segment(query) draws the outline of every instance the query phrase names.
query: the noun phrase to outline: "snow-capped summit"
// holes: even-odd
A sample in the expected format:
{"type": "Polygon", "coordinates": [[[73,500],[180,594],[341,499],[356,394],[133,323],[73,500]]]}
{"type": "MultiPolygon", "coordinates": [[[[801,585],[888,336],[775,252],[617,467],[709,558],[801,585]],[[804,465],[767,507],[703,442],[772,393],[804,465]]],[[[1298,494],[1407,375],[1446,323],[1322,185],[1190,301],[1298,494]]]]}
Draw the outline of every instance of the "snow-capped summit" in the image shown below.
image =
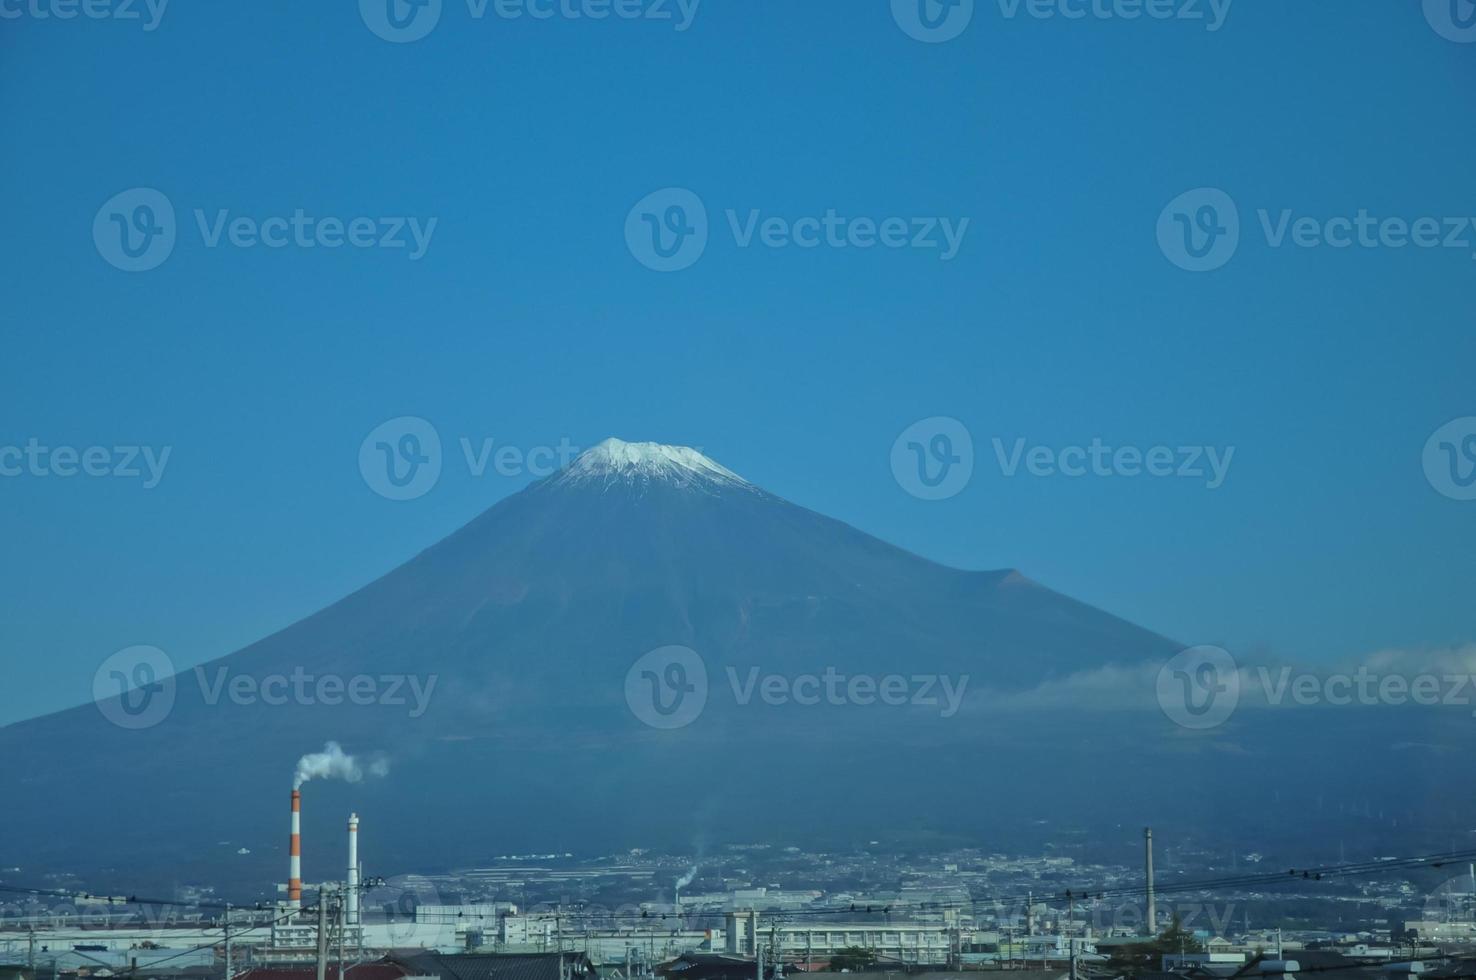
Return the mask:
{"type": "Polygon", "coordinates": [[[620,482],[643,484],[660,481],[683,487],[707,490],[736,489],[754,490],[753,486],[741,477],[694,449],[651,442],[628,442],[615,438],[609,438],[579,455],[554,479],[557,484],[610,484],[620,482]]]}

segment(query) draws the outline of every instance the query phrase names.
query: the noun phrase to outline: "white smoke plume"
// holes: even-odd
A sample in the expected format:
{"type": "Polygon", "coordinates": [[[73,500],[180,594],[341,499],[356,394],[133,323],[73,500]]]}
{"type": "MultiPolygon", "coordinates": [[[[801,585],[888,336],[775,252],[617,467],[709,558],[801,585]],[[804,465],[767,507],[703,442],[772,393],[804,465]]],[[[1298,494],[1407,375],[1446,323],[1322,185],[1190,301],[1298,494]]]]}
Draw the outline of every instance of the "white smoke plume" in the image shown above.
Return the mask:
{"type": "Polygon", "coordinates": [[[360,782],[366,773],[374,777],[382,777],[388,774],[388,761],[382,758],[376,759],[364,766],[354,757],[344,752],[340,744],[334,741],[330,741],[325,744],[323,751],[304,755],[297,762],[294,779],[294,789],[313,779],[340,779],[352,783],[360,782]]]}
{"type": "Polygon", "coordinates": [[[695,878],[698,871],[698,866],[694,865],[675,883],[675,890],[678,892],[687,887],[695,878]]]}

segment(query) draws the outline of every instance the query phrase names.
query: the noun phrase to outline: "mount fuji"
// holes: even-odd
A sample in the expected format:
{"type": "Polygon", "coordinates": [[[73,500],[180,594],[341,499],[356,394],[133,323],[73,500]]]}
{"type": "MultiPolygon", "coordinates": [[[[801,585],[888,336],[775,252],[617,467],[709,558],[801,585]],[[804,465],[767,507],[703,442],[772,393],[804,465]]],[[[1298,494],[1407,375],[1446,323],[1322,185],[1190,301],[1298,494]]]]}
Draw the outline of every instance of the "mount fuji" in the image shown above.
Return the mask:
{"type": "MultiPolygon", "coordinates": [[[[0,729],[7,809],[0,864],[185,880],[280,881],[285,863],[286,800],[296,759],[331,740],[372,763],[356,781],[313,781],[304,790],[304,872],[310,879],[338,874],[341,823],[351,808],[362,815],[365,867],[382,874],[470,865],[510,851],[590,851],[649,844],[687,847],[761,839],[829,846],[883,839],[914,847],[943,842],[1039,844],[1106,828],[1134,847],[1125,827],[1147,823],[1285,838],[1305,833],[1287,810],[1355,796],[1359,771],[1407,733],[1407,721],[1231,723],[1210,734],[1175,727],[1154,703],[1152,672],[1182,645],[1053,591],[1013,570],[963,571],[933,563],[770,493],[691,448],[610,440],[492,507],[453,534],[346,598],[233,654],[174,676],[168,712],[145,727],[114,724],[127,693],[0,729]],[[1101,678],[1145,676],[1127,703],[1097,686],[1101,678]]],[[[1440,776],[1403,757],[1409,793],[1440,776]]]]}

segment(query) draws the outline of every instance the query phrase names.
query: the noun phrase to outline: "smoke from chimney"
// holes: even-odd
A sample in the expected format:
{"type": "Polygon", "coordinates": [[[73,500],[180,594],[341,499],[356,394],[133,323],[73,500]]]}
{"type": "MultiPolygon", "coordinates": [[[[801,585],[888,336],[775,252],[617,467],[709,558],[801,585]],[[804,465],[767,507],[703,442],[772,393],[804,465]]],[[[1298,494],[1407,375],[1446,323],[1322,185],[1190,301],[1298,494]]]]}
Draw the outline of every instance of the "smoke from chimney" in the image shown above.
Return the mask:
{"type": "Polygon", "coordinates": [[[698,870],[698,866],[694,864],[686,873],[677,880],[674,887],[674,904],[679,907],[681,900],[681,890],[686,887],[694,880],[698,870]]]}
{"type": "Polygon", "coordinates": [[[303,755],[297,763],[294,778],[294,789],[298,789],[305,783],[313,779],[339,779],[353,783],[361,781],[366,773],[371,776],[382,777],[388,774],[388,761],[382,758],[371,761],[366,768],[355,757],[345,753],[339,743],[330,741],[325,744],[324,751],[303,755]]]}

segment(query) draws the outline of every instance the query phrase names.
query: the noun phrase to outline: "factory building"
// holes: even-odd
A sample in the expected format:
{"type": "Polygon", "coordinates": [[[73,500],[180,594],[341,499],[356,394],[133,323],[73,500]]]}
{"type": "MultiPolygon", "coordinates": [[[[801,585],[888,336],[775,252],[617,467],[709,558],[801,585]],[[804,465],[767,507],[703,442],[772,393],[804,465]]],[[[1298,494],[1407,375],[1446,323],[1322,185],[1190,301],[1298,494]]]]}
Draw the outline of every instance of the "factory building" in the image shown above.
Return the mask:
{"type": "Polygon", "coordinates": [[[730,955],[754,956],[756,945],[768,955],[775,947],[780,958],[809,961],[828,957],[847,948],[858,947],[870,950],[879,957],[906,964],[927,965],[948,963],[955,948],[956,931],[941,925],[912,923],[891,924],[871,923],[848,924],[832,922],[797,924],[769,924],[760,922],[756,912],[728,913],[723,950],[730,955]]]}

